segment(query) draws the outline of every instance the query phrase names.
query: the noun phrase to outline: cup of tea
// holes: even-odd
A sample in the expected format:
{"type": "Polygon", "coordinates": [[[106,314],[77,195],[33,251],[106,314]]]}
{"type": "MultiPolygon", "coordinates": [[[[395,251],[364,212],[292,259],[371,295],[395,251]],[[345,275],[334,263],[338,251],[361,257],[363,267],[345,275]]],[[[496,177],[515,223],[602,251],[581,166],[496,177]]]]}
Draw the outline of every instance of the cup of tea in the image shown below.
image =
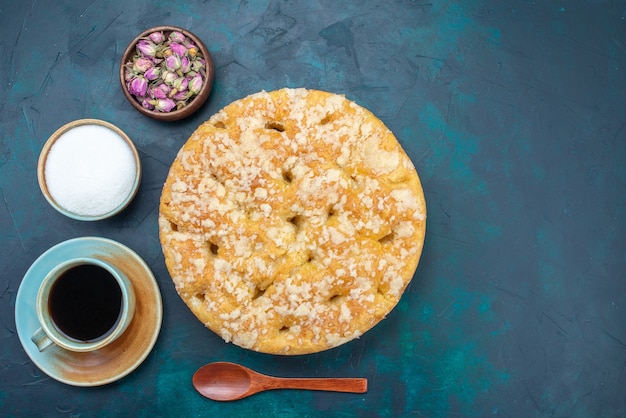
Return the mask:
{"type": "Polygon", "coordinates": [[[42,352],[53,344],[74,352],[84,352],[98,350],[113,342],[124,333],[133,318],[135,307],[135,296],[132,284],[126,276],[115,266],[102,260],[94,258],[76,258],[60,264],[47,274],[39,288],[36,304],[37,314],[41,326],[30,338],[42,352]]]}

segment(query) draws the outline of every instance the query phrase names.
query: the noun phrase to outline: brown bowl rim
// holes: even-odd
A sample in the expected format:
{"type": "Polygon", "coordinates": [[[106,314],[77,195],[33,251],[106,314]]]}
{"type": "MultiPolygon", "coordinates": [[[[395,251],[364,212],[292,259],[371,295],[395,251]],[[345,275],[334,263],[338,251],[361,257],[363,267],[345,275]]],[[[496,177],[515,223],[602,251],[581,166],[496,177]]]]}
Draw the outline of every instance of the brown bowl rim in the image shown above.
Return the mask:
{"type": "Polygon", "coordinates": [[[122,55],[119,71],[121,88],[125,96],[132,106],[141,113],[152,118],[163,121],[176,121],[187,117],[196,112],[206,101],[210,94],[214,80],[214,65],[209,50],[201,39],[196,35],[188,30],[175,26],[163,25],[150,28],[145,30],[138,35],[131,41],[122,55]],[[200,92],[188,105],[183,108],[169,112],[159,112],[150,110],[143,107],[128,90],[125,81],[125,64],[131,57],[139,40],[146,37],[151,33],[158,31],[168,32],[177,31],[192,39],[202,52],[206,63],[207,76],[200,92]]]}

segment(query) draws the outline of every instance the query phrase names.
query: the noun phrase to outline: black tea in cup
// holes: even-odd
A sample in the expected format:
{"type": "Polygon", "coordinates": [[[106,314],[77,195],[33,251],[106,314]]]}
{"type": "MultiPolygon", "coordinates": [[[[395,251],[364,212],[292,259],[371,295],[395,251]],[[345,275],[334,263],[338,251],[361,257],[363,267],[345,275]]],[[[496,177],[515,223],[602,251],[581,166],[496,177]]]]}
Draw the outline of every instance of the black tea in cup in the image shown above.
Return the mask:
{"type": "Polygon", "coordinates": [[[52,286],[48,299],[48,308],[53,322],[57,329],[71,339],[85,342],[97,340],[106,336],[114,329],[120,318],[122,310],[122,291],[115,277],[107,270],[95,264],[83,264],[74,266],[63,272],[52,286]]]}

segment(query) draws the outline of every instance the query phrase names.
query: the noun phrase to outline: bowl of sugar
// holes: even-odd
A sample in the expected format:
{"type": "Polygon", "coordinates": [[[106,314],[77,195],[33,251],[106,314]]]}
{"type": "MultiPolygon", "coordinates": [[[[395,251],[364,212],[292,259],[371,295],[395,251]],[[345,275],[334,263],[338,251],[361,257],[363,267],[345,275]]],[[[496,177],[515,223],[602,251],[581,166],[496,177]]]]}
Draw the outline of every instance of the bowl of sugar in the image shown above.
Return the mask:
{"type": "Polygon", "coordinates": [[[141,165],[138,153],[131,139],[118,127],[106,121],[95,119],[80,119],[66,124],[53,133],[44,145],[39,157],[37,173],[40,188],[47,201],[59,212],[73,219],[84,221],[95,221],[111,217],[123,211],[136,195],[141,178],[141,165]]]}

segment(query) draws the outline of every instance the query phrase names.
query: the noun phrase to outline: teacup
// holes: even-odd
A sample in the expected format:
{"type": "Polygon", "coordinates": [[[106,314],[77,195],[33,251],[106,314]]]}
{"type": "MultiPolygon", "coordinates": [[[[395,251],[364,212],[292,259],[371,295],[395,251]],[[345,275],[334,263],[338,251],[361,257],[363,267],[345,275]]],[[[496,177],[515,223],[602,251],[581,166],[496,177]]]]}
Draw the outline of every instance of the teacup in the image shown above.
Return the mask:
{"type": "Polygon", "coordinates": [[[135,307],[135,296],[132,284],[123,272],[113,265],[102,260],[94,258],[76,258],[62,263],[49,272],[42,282],[38,292],[36,306],[40,327],[30,338],[42,352],[53,344],[70,351],[83,352],[98,350],[113,342],[124,333],[133,318],[135,307]]]}

